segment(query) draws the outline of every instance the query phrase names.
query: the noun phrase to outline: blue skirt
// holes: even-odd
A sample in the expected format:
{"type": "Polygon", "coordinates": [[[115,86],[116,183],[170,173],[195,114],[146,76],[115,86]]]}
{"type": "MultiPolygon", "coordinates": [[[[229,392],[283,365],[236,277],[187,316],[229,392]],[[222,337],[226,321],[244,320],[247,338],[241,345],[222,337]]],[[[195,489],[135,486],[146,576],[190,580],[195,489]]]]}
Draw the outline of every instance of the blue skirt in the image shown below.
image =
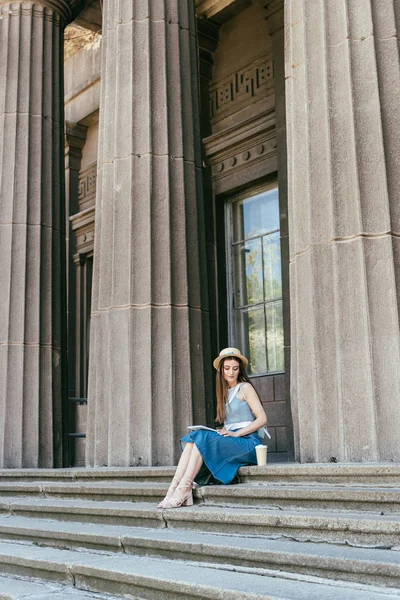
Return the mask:
{"type": "Polygon", "coordinates": [[[181,440],[181,445],[188,442],[195,443],[203,459],[205,466],[212,476],[215,481],[210,481],[205,477],[204,468],[200,471],[199,476],[194,480],[201,485],[208,483],[215,483],[230,484],[235,477],[240,466],[257,464],[255,447],[261,443],[260,438],[256,432],[240,437],[225,437],[213,431],[203,430],[196,430],[185,435],[181,440]]]}

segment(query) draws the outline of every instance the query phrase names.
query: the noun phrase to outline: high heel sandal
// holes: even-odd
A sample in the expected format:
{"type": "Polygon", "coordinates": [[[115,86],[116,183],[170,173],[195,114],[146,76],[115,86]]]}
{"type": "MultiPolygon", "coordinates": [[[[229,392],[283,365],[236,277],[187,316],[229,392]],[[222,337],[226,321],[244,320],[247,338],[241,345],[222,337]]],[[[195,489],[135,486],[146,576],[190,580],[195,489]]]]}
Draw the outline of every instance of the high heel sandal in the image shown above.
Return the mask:
{"type": "Polygon", "coordinates": [[[193,500],[192,487],[193,481],[186,479],[182,479],[182,480],[171,497],[163,503],[163,508],[177,508],[183,506],[193,506],[193,500]]]}
{"type": "Polygon", "coordinates": [[[180,480],[175,476],[174,476],[169,487],[166,495],[162,501],[157,505],[157,508],[164,508],[164,505],[166,501],[170,499],[170,498],[173,494],[178,486],[180,482],[180,480]]]}

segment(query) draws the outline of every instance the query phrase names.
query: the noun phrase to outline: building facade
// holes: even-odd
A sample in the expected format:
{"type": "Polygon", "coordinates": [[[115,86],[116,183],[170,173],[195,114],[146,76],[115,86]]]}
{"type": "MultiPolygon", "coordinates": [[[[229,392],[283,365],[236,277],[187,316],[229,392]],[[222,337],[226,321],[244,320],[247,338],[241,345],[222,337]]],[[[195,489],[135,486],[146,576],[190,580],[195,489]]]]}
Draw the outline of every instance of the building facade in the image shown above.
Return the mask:
{"type": "Polygon", "coordinates": [[[400,426],[399,311],[399,202],[400,156],[398,102],[400,87],[398,34],[400,7],[388,0],[277,0],[51,0],[0,2],[0,108],[0,466],[7,467],[174,465],[179,455],[179,439],[191,423],[214,423],[215,409],[212,360],[224,346],[237,346],[250,358],[250,378],[259,392],[269,418],[272,461],[328,462],[400,461],[397,439],[400,426]]]}

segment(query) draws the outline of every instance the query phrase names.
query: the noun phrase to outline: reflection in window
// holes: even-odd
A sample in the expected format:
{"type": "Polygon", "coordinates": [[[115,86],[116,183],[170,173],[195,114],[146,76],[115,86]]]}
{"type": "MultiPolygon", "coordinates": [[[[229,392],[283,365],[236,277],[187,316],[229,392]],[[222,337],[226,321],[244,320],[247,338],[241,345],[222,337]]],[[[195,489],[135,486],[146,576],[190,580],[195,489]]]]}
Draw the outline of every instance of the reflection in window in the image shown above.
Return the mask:
{"type": "Polygon", "coordinates": [[[235,342],[250,359],[249,373],[253,375],[284,370],[282,297],[281,261],[279,222],[279,206],[278,189],[276,188],[248,198],[236,201],[232,204],[232,243],[231,254],[233,262],[233,279],[234,299],[233,303],[235,338],[235,342]]]}

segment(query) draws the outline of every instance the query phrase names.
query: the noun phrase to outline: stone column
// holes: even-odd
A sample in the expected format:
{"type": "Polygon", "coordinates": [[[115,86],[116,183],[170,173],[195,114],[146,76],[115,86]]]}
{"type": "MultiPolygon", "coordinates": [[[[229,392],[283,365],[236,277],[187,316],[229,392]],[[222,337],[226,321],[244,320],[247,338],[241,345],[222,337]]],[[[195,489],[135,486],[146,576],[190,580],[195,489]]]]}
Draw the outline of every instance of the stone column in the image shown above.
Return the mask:
{"type": "Polygon", "coordinates": [[[400,460],[400,340],[399,336],[400,226],[400,160],[398,102],[400,95],[400,73],[398,41],[399,16],[392,1],[323,0],[288,0],[286,4],[286,56],[289,186],[292,331],[292,403],[296,434],[297,457],[303,462],[338,460],[343,461],[400,460]]]}
{"type": "Polygon", "coordinates": [[[285,363],[285,377],[286,414],[288,445],[288,454],[289,460],[294,458],[293,432],[290,395],[291,347],[290,316],[289,256],[288,192],[287,165],[286,101],[285,80],[284,22],[284,0],[268,0],[265,4],[268,25],[272,40],[274,56],[274,77],[276,134],[278,165],[279,202],[280,210],[280,226],[282,265],[282,285],[283,307],[284,341],[285,363]]]}
{"type": "Polygon", "coordinates": [[[69,217],[79,212],[79,173],[81,165],[82,153],[87,134],[87,126],[66,122],[65,127],[65,173],[66,213],[65,217],[66,227],[66,252],[67,260],[66,264],[67,270],[66,276],[67,288],[67,311],[68,333],[68,397],[79,396],[77,381],[80,377],[76,374],[77,364],[77,339],[76,335],[77,305],[77,283],[80,266],[75,266],[76,240],[69,217]]]}
{"type": "Polygon", "coordinates": [[[0,467],[52,467],[62,465],[62,401],[66,385],[65,368],[66,317],[65,304],[65,227],[63,145],[63,26],[72,18],[70,6],[65,0],[16,1],[10,2],[0,1],[0,303],[0,467]]]}
{"type": "Polygon", "coordinates": [[[211,358],[209,351],[206,256],[205,250],[198,97],[197,53],[195,31],[194,1],[188,0],[140,0],[130,3],[119,0],[106,0],[103,5],[102,81],[92,309],[88,407],[87,460],[88,465],[138,465],[173,464],[180,453],[178,439],[191,423],[204,423],[211,397],[207,390],[211,375],[211,358]]]}
{"type": "MultiPolygon", "coordinates": [[[[205,233],[207,254],[208,289],[209,295],[210,317],[210,327],[211,333],[210,346],[213,355],[217,356],[220,350],[221,330],[218,315],[217,272],[216,257],[216,233],[215,204],[213,191],[211,165],[207,159],[204,146],[202,143],[202,164],[203,168],[202,181],[203,186],[205,223],[205,233]]],[[[197,35],[199,51],[199,86],[200,108],[200,132],[202,140],[212,135],[210,103],[210,85],[214,62],[213,56],[218,46],[220,25],[205,19],[198,18],[197,23],[197,35]]]]}

